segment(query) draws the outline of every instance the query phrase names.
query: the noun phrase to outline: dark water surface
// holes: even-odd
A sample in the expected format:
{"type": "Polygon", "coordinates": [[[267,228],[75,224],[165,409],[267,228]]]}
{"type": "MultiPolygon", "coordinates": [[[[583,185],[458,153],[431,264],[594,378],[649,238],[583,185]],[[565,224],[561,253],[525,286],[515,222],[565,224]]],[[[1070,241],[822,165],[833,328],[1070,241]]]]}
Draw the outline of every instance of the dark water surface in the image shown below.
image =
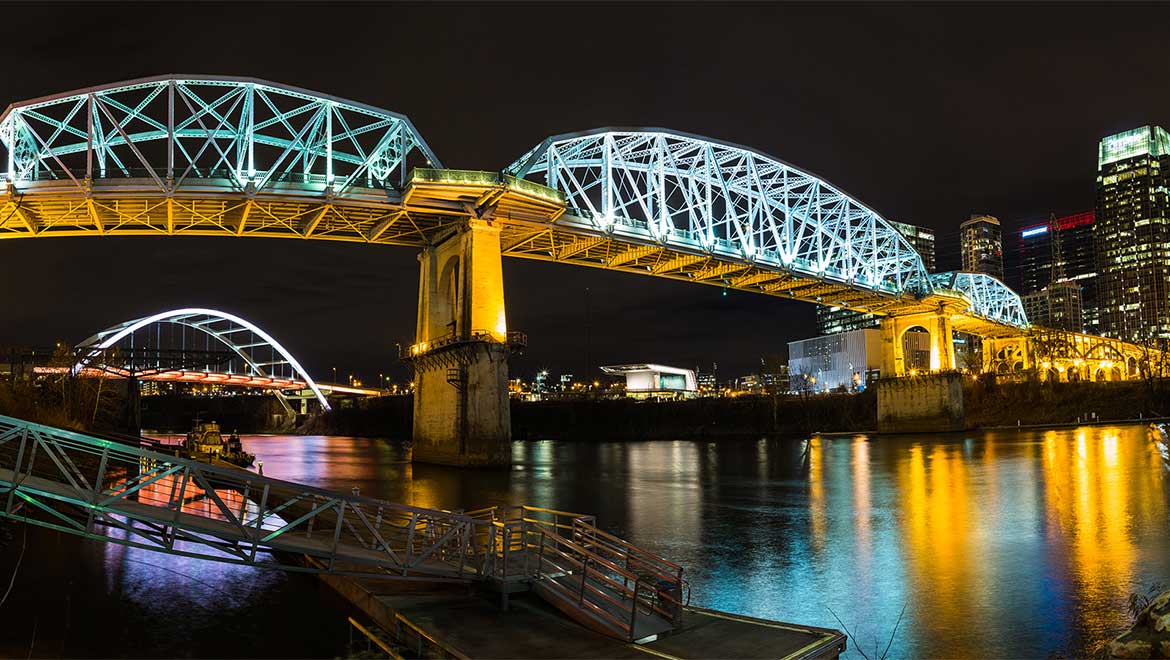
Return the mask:
{"type": "MultiPolygon", "coordinates": [[[[1126,595],[1156,581],[1170,581],[1170,476],[1142,426],[980,433],[936,437],[835,437],[794,440],[614,443],[516,442],[512,471],[463,471],[404,463],[401,447],[384,441],[331,437],[252,437],[244,443],[263,460],[266,475],[413,504],[449,508],[521,503],[595,514],[602,527],[685,565],[698,605],[787,621],[839,628],[830,607],[869,649],[884,644],[905,606],[892,657],[1042,657],[1088,653],[1127,622],[1126,595]]],[[[35,655],[98,656],[295,656],[334,657],[345,650],[347,606],[311,577],[174,557],[30,529],[26,556],[11,595],[0,610],[0,656],[26,655],[36,627],[35,655]]],[[[0,555],[0,594],[20,551],[23,527],[8,527],[15,537],[0,555]]]]}

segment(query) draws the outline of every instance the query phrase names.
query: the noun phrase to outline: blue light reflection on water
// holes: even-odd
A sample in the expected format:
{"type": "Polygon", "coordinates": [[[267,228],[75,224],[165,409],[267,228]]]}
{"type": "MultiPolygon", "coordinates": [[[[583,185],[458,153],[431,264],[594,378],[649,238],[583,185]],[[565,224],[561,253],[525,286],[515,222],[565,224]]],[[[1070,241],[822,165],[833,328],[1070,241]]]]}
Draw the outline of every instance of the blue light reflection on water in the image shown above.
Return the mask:
{"type": "MultiPolygon", "coordinates": [[[[245,445],[264,461],[265,475],[427,507],[472,508],[490,504],[527,504],[596,514],[602,527],[687,566],[695,604],[781,620],[838,628],[831,607],[868,648],[883,646],[904,605],[905,615],[894,644],[896,656],[1031,657],[1086,652],[1125,623],[1125,598],[1130,591],[1170,576],[1169,478],[1142,426],[941,436],[816,438],[804,441],[514,443],[512,471],[461,470],[404,463],[400,444],[339,437],[245,437],[245,445]]],[[[280,625],[302,654],[329,656],[343,645],[345,607],[311,578],[62,538],[23,572],[13,597],[27,615],[56,616],[58,601],[30,596],[23,573],[49,575],[55,562],[72,561],[68,580],[52,587],[69,591],[76,607],[105,608],[103,624],[121,627],[107,654],[131,656],[174,655],[186,636],[192,655],[280,656],[271,626],[280,625]],[[219,629],[234,637],[213,647],[197,639],[219,629]],[[290,617],[322,622],[288,626],[290,617]]],[[[0,650],[25,652],[26,636],[0,634],[0,650]]]]}

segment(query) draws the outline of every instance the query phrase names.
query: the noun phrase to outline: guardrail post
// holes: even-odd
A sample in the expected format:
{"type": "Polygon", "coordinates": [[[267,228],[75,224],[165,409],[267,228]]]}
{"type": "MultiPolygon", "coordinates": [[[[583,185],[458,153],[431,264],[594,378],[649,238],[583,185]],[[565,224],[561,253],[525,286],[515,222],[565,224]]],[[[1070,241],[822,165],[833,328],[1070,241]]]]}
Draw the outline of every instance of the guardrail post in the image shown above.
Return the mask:
{"type": "Polygon", "coordinates": [[[108,444],[103,449],[93,487],[91,491],[90,506],[87,516],[86,529],[86,533],[93,533],[94,514],[94,507],[91,505],[96,505],[101,495],[102,491],[101,485],[103,482],[103,478],[107,465],[110,449],[108,444]]]}
{"type": "Polygon", "coordinates": [[[501,574],[502,579],[506,579],[508,575],[508,560],[510,552],[511,534],[511,529],[505,525],[504,529],[503,540],[503,564],[501,574]]]}
{"type": "Polygon", "coordinates": [[[630,603],[630,610],[629,639],[633,641],[635,634],[636,619],[638,603],[638,599],[639,581],[635,581],[632,597],[630,603]]]}
{"type": "Polygon", "coordinates": [[[6,513],[11,515],[13,508],[15,493],[19,483],[21,466],[23,461],[28,433],[27,426],[21,430],[21,439],[16,460],[14,464],[12,488],[9,493],[6,505],[6,513]]]}
{"type": "Polygon", "coordinates": [[[579,605],[583,604],[584,595],[586,586],[586,582],[588,571],[589,556],[586,556],[582,564],[582,576],[579,597],[579,605]]]}

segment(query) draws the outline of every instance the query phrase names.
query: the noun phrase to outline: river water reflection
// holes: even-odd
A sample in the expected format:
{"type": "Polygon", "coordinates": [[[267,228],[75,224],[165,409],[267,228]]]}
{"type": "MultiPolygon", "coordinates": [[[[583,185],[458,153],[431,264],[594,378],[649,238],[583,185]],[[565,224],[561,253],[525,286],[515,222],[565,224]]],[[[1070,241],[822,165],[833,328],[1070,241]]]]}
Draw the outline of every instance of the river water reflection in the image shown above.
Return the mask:
{"type": "MultiPolygon", "coordinates": [[[[1170,478],[1143,426],[1032,431],[983,432],[937,437],[820,437],[809,440],[609,443],[515,442],[512,471],[464,471],[405,463],[401,446],[383,441],[332,437],[245,437],[245,445],[263,460],[265,475],[346,491],[358,486],[362,494],[426,507],[473,508],[494,504],[527,504],[596,514],[601,526],[686,566],[697,604],[756,616],[838,628],[833,612],[869,647],[884,644],[905,606],[894,647],[897,657],[1033,657],[1084,653],[1125,624],[1127,593],[1170,578],[1170,478]]],[[[237,567],[205,567],[199,562],[107,545],[101,548],[104,561],[81,572],[105,573],[106,592],[142,605],[125,626],[151,629],[151,610],[185,587],[182,575],[199,574],[195,596],[274,614],[300,607],[324,620],[313,579],[237,567]],[[146,561],[174,569],[170,573],[126,560],[146,561]]],[[[312,644],[291,647],[324,656],[343,643],[344,627],[319,626],[312,644]]],[[[237,655],[280,655],[247,636],[234,648],[237,655]]],[[[110,649],[112,655],[155,655],[171,646],[110,649]]],[[[340,603],[329,600],[336,620],[345,621],[340,603]]],[[[228,606],[221,616],[238,614],[228,606]]]]}

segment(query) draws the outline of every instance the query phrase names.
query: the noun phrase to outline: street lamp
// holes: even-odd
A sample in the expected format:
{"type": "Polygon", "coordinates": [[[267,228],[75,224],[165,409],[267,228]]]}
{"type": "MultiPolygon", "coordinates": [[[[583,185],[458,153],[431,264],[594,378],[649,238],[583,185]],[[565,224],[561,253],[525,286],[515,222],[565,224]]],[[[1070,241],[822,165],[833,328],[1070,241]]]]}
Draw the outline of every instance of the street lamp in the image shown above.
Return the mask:
{"type": "Polygon", "coordinates": [[[334,365],[334,367],[332,367],[332,375],[333,375],[332,379],[334,383],[337,383],[337,369],[334,365]]]}

